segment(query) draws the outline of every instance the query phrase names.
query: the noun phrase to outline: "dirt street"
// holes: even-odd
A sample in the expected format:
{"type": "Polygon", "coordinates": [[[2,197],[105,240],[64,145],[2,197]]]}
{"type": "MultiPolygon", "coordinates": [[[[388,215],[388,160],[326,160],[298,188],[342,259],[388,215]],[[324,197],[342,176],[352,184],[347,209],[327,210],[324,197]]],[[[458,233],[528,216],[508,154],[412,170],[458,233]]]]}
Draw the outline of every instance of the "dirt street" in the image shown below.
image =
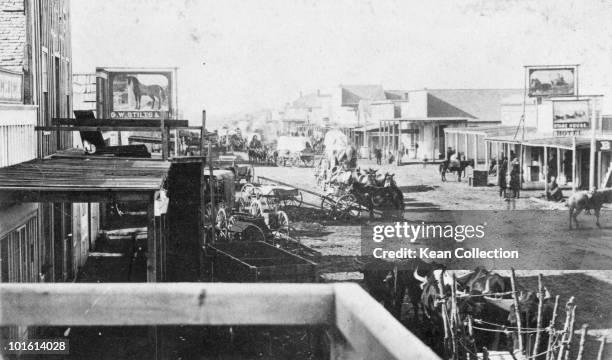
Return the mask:
{"type": "MultiPolygon", "coordinates": [[[[459,210],[468,210],[468,218],[480,213],[492,226],[483,245],[489,243],[519,250],[520,258],[513,262],[490,260],[474,260],[451,265],[450,268],[469,270],[479,265],[492,269],[500,269],[501,275],[507,275],[510,266],[516,268],[519,283],[530,288],[537,288],[537,273],[545,275],[545,284],[553,295],[560,295],[562,303],[572,296],[576,296],[579,305],[577,311],[577,324],[589,323],[591,335],[612,335],[612,307],[608,300],[612,295],[612,271],[607,270],[612,261],[612,212],[603,209],[601,219],[602,228],[596,228],[593,216],[580,215],[581,229],[568,231],[568,214],[564,204],[549,203],[541,199],[543,191],[522,191],[520,198],[508,201],[499,198],[497,186],[481,187],[470,187],[465,178],[459,183],[453,173],[448,175],[448,182],[441,182],[437,165],[418,165],[399,166],[382,166],[382,171],[394,172],[397,185],[403,192],[405,204],[404,219],[408,221],[442,221],[447,214],[457,214],[459,210]]],[[[313,207],[309,211],[288,208],[292,234],[305,244],[321,252],[320,270],[322,278],[328,281],[360,281],[362,277],[356,259],[361,259],[361,224],[375,225],[380,219],[370,220],[363,212],[360,218],[342,222],[328,218],[316,212],[321,200],[315,196],[304,193],[304,207],[313,207]]],[[[255,175],[283,181],[304,189],[322,193],[322,188],[316,186],[313,168],[255,167],[255,175]]],[[[378,167],[366,161],[360,163],[361,168],[378,167]]],[[[590,352],[596,349],[586,349],[590,352]]]]}

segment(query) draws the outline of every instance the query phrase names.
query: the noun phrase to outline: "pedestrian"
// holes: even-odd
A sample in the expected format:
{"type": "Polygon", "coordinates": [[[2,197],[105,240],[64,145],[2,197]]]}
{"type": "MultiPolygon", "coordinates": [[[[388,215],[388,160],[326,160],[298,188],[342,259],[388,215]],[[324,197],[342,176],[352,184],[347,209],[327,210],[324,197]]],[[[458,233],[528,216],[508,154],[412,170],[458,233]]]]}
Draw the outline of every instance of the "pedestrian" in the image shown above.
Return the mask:
{"type": "Polygon", "coordinates": [[[393,163],[395,159],[393,154],[390,150],[388,153],[388,162],[389,164],[393,164],[393,163]]]}
{"type": "Polygon", "coordinates": [[[512,169],[510,173],[510,188],[512,192],[512,198],[519,198],[520,194],[520,165],[518,159],[515,158],[512,162],[512,169]]]}
{"type": "Polygon", "coordinates": [[[552,175],[550,183],[548,185],[548,189],[546,194],[547,200],[552,201],[558,202],[562,200],[563,200],[563,194],[561,189],[558,185],[556,181],[556,177],[552,175]]]}
{"type": "Polygon", "coordinates": [[[377,165],[381,165],[382,154],[382,150],[377,146],[375,149],[375,153],[376,161],[377,165]]]}
{"type": "Polygon", "coordinates": [[[419,146],[418,143],[415,143],[414,146],[414,159],[416,159],[418,154],[418,150],[419,146]]]}
{"type": "Polygon", "coordinates": [[[506,196],[506,190],[507,184],[506,180],[508,165],[508,161],[504,154],[502,154],[501,157],[500,163],[498,169],[498,176],[499,194],[500,198],[505,198],[506,196]]]}

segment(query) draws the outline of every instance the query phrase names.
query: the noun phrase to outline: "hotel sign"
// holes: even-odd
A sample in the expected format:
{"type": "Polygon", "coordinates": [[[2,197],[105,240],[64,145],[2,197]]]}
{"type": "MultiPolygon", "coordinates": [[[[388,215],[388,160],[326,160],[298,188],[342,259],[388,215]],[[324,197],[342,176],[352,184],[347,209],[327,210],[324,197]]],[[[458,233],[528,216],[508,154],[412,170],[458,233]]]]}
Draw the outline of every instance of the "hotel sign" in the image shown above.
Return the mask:
{"type": "Polygon", "coordinates": [[[0,68],[0,103],[23,103],[23,77],[21,73],[15,72],[0,68]]]}

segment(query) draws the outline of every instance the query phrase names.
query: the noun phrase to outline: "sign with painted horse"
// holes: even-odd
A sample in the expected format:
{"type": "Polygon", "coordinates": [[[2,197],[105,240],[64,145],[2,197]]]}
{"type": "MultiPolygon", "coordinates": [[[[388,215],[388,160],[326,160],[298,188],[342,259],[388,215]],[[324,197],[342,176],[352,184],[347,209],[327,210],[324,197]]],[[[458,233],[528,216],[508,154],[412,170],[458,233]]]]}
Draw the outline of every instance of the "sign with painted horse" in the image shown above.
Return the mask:
{"type": "Polygon", "coordinates": [[[163,117],[171,120],[176,114],[176,69],[163,68],[96,68],[98,87],[98,110],[100,117],[106,117],[114,119],[159,119],[163,117]]]}

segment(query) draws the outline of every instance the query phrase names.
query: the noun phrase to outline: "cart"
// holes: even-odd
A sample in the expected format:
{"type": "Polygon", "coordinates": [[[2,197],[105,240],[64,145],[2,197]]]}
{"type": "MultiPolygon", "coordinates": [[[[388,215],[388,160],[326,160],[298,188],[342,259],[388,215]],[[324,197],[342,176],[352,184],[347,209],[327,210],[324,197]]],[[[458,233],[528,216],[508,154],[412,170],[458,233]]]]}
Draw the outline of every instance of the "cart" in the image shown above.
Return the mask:
{"type": "Polygon", "coordinates": [[[211,281],[228,282],[293,282],[300,283],[317,281],[316,263],[264,242],[256,241],[254,242],[239,242],[211,244],[206,246],[206,266],[209,273],[205,273],[211,281]]]}
{"type": "Polygon", "coordinates": [[[247,183],[242,188],[240,192],[239,204],[240,210],[245,210],[249,209],[255,215],[263,213],[265,209],[270,209],[283,206],[283,207],[292,206],[300,207],[303,203],[303,196],[300,190],[294,187],[283,185],[274,184],[274,183],[269,184],[247,183]]]}
{"type": "Polygon", "coordinates": [[[253,165],[249,164],[240,165],[236,161],[236,155],[222,155],[217,159],[216,164],[219,168],[224,169],[231,170],[234,174],[234,181],[237,188],[242,184],[251,182],[254,177],[254,169],[253,165]]]}
{"type": "Polygon", "coordinates": [[[276,166],[292,166],[297,167],[301,166],[312,167],[315,163],[315,152],[311,145],[310,141],[307,137],[287,136],[280,136],[276,146],[276,151],[278,155],[276,159],[276,166]]]}

